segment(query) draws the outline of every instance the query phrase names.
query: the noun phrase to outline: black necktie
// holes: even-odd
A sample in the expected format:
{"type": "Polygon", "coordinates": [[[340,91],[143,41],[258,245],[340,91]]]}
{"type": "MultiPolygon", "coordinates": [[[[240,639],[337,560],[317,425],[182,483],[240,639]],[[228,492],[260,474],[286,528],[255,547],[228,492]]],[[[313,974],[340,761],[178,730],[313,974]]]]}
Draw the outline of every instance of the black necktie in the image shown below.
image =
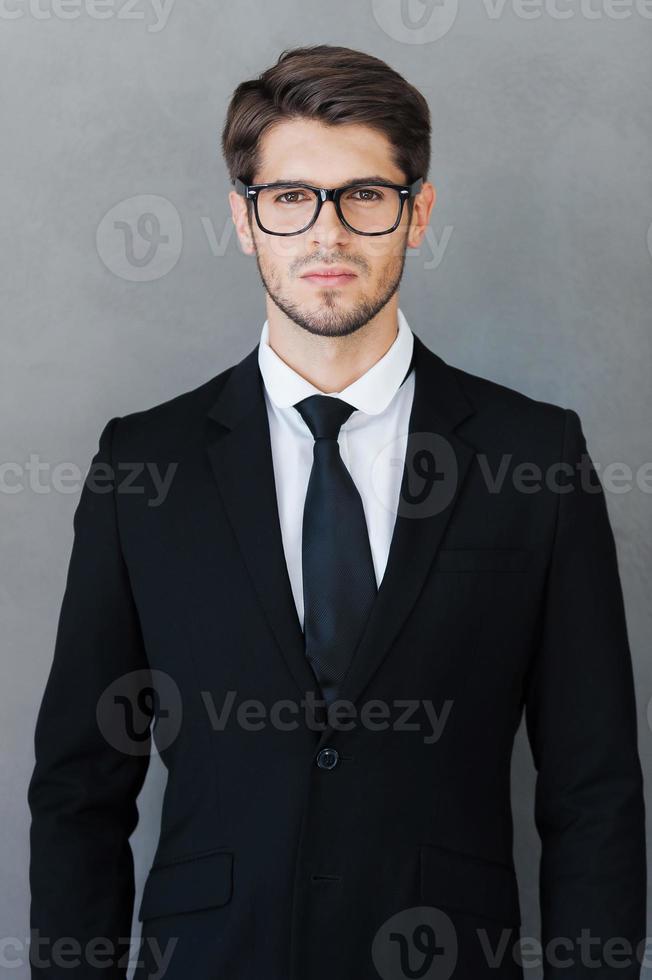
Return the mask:
{"type": "Polygon", "coordinates": [[[353,406],[334,396],[312,395],[294,404],[314,436],[313,459],[304,508],[302,531],[302,561],[305,652],[320,685],[323,697],[329,705],[338,695],[338,690],[370,612],[377,590],[371,550],[361,497],[341,457],[337,440],[340,428],[354,410],[353,406]]]}

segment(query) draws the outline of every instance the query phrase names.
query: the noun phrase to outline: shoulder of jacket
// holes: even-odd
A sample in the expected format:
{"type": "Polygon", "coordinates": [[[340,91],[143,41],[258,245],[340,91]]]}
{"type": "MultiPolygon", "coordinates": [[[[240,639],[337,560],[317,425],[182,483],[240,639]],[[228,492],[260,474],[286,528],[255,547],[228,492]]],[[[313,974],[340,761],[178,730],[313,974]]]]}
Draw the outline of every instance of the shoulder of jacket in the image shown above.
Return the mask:
{"type": "Polygon", "coordinates": [[[577,414],[573,409],[549,400],[535,397],[523,391],[482,376],[449,365],[474,411],[468,422],[471,428],[481,427],[483,432],[494,435],[497,440],[534,447],[538,446],[557,451],[561,448],[569,421],[580,422],[577,414]]]}
{"type": "Polygon", "coordinates": [[[234,364],[201,384],[148,407],[118,416],[116,420],[116,437],[121,447],[137,444],[157,442],[162,438],[171,438],[176,433],[184,434],[201,421],[219,394],[236,364],[234,364]]]}

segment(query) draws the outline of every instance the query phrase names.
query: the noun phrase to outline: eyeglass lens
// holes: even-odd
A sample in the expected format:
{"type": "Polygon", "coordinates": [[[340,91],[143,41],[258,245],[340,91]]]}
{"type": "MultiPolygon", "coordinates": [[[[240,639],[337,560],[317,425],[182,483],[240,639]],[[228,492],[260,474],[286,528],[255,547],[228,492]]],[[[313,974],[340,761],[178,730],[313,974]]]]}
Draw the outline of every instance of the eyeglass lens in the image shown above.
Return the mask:
{"type": "MultiPolygon", "coordinates": [[[[376,185],[365,185],[351,188],[340,196],[340,206],[345,219],[353,229],[364,233],[388,231],[397,221],[402,199],[397,189],[376,185]]],[[[318,195],[308,188],[293,186],[285,188],[277,186],[263,189],[258,194],[258,211],[261,224],[271,233],[296,233],[308,226],[312,220],[318,205],[318,195]]]]}

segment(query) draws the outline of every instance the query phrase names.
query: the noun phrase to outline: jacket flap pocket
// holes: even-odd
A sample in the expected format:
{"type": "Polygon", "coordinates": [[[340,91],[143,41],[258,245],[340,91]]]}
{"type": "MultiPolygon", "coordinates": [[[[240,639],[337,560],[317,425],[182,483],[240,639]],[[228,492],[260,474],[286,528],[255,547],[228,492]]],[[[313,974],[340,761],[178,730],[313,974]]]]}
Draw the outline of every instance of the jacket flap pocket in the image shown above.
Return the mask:
{"type": "Polygon", "coordinates": [[[518,926],[521,921],[517,880],[514,869],[497,862],[430,844],[421,844],[420,850],[421,900],[426,904],[475,913],[498,921],[506,925],[518,926]]]}
{"type": "Polygon", "coordinates": [[[442,549],[437,554],[434,566],[436,570],[445,572],[484,571],[524,571],[527,567],[530,556],[530,550],[522,548],[486,549],[479,548],[442,549]]]}
{"type": "Polygon", "coordinates": [[[233,873],[233,853],[225,850],[215,850],[152,866],[146,880],[138,915],[139,920],[203,909],[228,903],[232,895],[233,873]]]}

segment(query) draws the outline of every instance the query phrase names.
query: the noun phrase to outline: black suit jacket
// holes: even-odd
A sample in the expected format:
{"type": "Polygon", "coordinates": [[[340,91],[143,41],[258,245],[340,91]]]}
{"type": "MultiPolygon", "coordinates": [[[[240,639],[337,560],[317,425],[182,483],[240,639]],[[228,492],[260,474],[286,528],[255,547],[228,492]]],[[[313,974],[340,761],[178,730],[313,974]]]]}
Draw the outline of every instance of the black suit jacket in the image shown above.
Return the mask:
{"type": "Polygon", "coordinates": [[[130,838],[151,748],[148,721],[168,773],[158,846],[138,910],[143,932],[136,978],[144,980],[163,956],[166,980],[363,980],[380,977],[522,978],[516,944],[521,916],[512,852],[510,756],[523,711],[537,772],[535,818],[541,838],[540,898],[542,942],[558,939],[545,978],[638,978],[639,964],[622,952],[645,937],[646,865],[643,800],[632,667],[613,534],[576,411],[540,401],[446,364],[415,335],[416,384],[401,496],[388,562],[377,598],[340,693],[355,708],[321,728],[309,705],[320,694],[305,655],[282,548],[268,426],[256,351],[197,388],[150,409],[111,419],[104,429],[74,517],[74,541],[51,669],[35,729],[36,761],[30,784],[32,929],[45,939],[33,977],[125,977],[123,940],[130,932],[135,892],[130,838]],[[79,968],[57,968],[50,943],[63,936],[76,938],[83,953],[79,968]],[[102,964],[114,958],[114,968],[102,969],[87,951],[92,937],[106,937],[102,964]],[[587,952],[578,945],[583,928],[602,945],[587,952]],[[498,967],[489,958],[503,934],[509,941],[498,967]],[[174,473],[165,493],[155,481],[171,465],[174,473]],[[599,971],[586,964],[587,955],[603,955],[599,971]]]}

